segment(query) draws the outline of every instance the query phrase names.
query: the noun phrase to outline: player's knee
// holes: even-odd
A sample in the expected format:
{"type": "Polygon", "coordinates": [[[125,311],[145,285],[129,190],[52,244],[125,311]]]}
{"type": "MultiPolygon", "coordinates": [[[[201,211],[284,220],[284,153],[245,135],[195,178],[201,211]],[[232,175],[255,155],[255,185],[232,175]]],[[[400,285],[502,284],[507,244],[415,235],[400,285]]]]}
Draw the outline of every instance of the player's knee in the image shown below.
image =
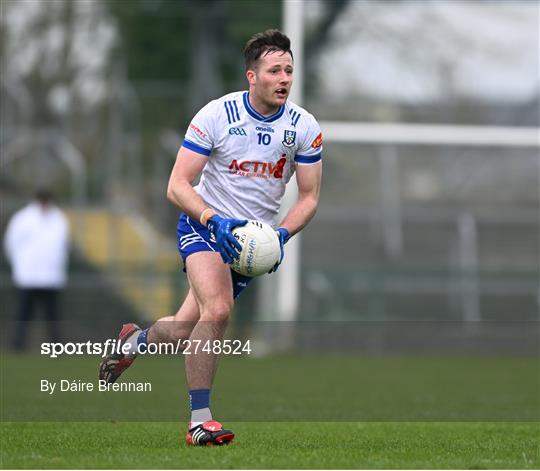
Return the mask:
{"type": "Polygon", "coordinates": [[[202,309],[201,314],[201,320],[210,321],[227,321],[232,311],[233,305],[233,300],[220,300],[210,303],[202,309]]]}

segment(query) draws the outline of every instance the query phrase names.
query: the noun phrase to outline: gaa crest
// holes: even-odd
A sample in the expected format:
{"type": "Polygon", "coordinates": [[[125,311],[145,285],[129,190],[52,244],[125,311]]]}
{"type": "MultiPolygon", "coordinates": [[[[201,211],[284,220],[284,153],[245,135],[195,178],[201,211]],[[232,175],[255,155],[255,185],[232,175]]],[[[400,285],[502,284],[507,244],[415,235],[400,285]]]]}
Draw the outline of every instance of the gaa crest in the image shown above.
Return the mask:
{"type": "Polygon", "coordinates": [[[288,147],[292,147],[295,143],[296,135],[296,131],[285,130],[284,133],[284,138],[282,142],[284,146],[288,147]]]}

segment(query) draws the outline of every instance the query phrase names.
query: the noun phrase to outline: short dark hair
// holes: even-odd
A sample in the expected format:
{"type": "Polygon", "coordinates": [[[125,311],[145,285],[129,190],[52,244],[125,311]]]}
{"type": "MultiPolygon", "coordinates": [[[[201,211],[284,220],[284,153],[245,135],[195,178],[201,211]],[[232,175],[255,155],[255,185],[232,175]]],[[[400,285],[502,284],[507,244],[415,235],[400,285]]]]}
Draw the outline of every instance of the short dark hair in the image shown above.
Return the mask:
{"type": "Polygon", "coordinates": [[[261,56],[276,51],[283,51],[283,53],[289,53],[293,57],[290,47],[290,39],[280,31],[276,29],[269,29],[263,32],[257,33],[250,38],[246,44],[244,51],[246,70],[252,69],[256,67],[257,62],[261,56]]]}
{"type": "Polygon", "coordinates": [[[35,199],[41,203],[43,204],[47,204],[53,200],[53,196],[51,191],[47,188],[41,188],[36,191],[35,195],[35,199]]]}

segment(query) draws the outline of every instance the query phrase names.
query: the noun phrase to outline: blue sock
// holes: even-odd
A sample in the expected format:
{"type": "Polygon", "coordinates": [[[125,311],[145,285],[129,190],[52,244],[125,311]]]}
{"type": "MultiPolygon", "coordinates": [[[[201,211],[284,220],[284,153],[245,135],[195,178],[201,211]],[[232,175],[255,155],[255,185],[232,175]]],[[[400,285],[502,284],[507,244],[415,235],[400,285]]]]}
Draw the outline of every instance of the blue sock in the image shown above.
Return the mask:
{"type": "Polygon", "coordinates": [[[208,421],[212,420],[212,415],[209,407],[210,389],[199,389],[197,390],[189,390],[191,413],[191,427],[195,427],[200,424],[208,421]]]}
{"type": "Polygon", "coordinates": [[[139,334],[137,339],[137,343],[138,351],[142,353],[145,353],[147,348],[147,339],[149,328],[142,330],[139,334]]]}
{"type": "Polygon", "coordinates": [[[209,408],[210,396],[210,389],[199,389],[195,390],[189,390],[190,402],[190,406],[192,411],[196,410],[201,409],[209,408]]]}

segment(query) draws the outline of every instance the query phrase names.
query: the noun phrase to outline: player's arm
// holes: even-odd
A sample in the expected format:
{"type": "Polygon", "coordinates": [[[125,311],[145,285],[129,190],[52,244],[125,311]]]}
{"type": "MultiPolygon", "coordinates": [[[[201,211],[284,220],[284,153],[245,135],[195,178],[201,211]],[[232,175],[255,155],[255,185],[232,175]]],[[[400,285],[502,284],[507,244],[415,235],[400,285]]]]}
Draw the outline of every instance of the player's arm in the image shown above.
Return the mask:
{"type": "Polygon", "coordinates": [[[313,217],[317,209],[320,191],[322,172],[322,161],[317,161],[319,162],[307,165],[298,165],[296,171],[296,177],[298,188],[298,198],[285,217],[276,231],[279,238],[281,253],[280,259],[269,273],[277,271],[284,257],[284,244],[288,241],[290,237],[304,228],[313,217]]]}
{"type": "Polygon", "coordinates": [[[298,189],[298,198],[281,223],[280,227],[284,228],[289,232],[289,237],[297,233],[306,226],[316,213],[319,199],[322,173],[322,160],[316,163],[307,165],[298,164],[296,170],[296,178],[298,189]]]}
{"type": "Polygon", "coordinates": [[[241,250],[241,246],[231,233],[233,228],[246,224],[246,220],[229,219],[221,217],[209,208],[193,188],[193,183],[200,175],[208,160],[207,156],[198,153],[182,146],[179,151],[169,181],[167,192],[168,199],[185,213],[193,219],[208,227],[209,231],[213,234],[224,263],[231,263],[241,250]]]}
{"type": "MultiPolygon", "coordinates": [[[[196,221],[201,221],[201,215],[206,209],[209,216],[210,210],[194,189],[193,184],[202,172],[210,157],[214,144],[216,122],[217,102],[213,101],[202,108],[193,118],[186,131],[184,140],[178,152],[174,167],[171,173],[167,190],[167,198],[191,218],[196,221]]],[[[202,223],[206,226],[206,220],[202,223]]]]}
{"type": "Polygon", "coordinates": [[[199,221],[201,213],[208,208],[202,199],[196,192],[193,187],[193,183],[200,175],[208,160],[207,156],[201,154],[188,149],[182,146],[179,151],[169,180],[167,191],[167,199],[177,206],[185,213],[193,219],[199,221]]]}

